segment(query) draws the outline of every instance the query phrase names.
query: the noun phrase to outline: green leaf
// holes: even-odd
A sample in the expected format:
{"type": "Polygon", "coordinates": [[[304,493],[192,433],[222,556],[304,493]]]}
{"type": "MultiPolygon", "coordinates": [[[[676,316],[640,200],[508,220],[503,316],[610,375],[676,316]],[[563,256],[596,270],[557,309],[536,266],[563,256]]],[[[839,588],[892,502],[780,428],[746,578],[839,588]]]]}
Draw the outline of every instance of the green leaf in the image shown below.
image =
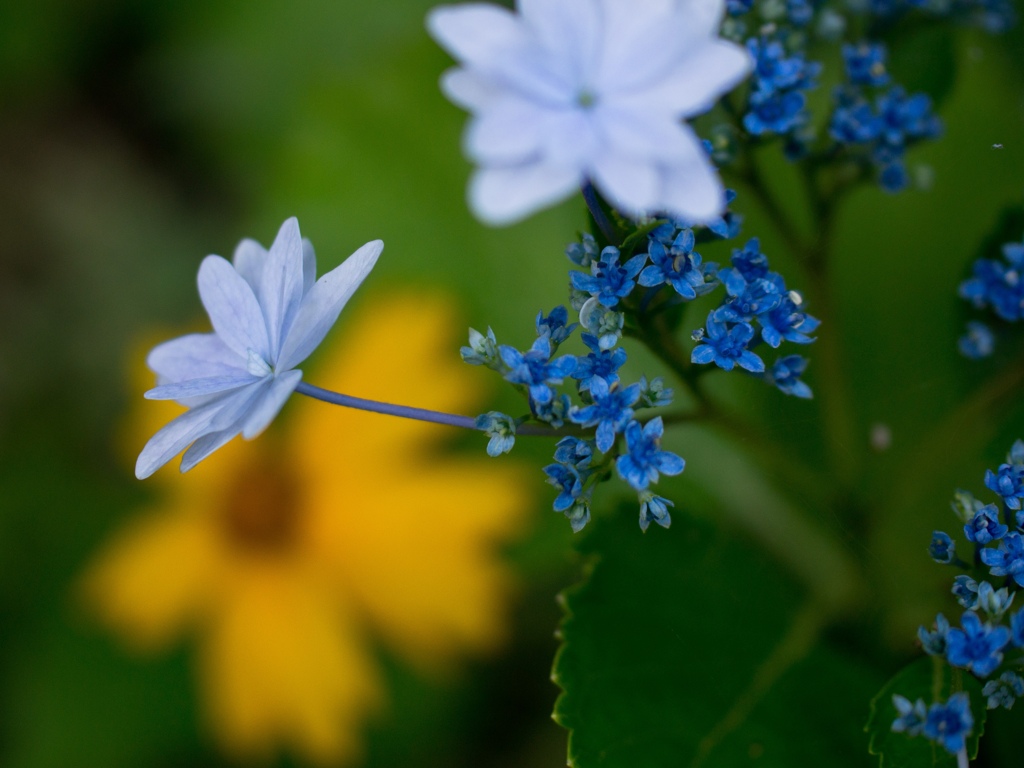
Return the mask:
{"type": "Polygon", "coordinates": [[[910,25],[891,36],[889,45],[891,53],[888,69],[893,73],[894,80],[906,89],[907,93],[924,92],[931,97],[936,107],[944,103],[953,90],[957,73],[957,59],[955,30],[948,23],[916,27],[910,25]]]}
{"type": "Polygon", "coordinates": [[[586,580],[563,595],[566,617],[561,628],[562,643],[552,677],[564,690],[556,705],[554,719],[570,731],[569,764],[583,768],[594,766],[748,766],[755,757],[764,765],[868,766],[867,741],[858,728],[876,673],[823,644],[821,635],[829,616],[822,603],[809,599],[781,573],[777,564],[744,544],[680,515],[671,532],[658,529],[641,536],[631,513],[594,522],[582,549],[600,554],[586,580]]]}
{"type": "Polygon", "coordinates": [[[642,247],[646,250],[646,246],[649,233],[658,227],[665,223],[666,219],[656,219],[637,228],[627,236],[620,247],[621,253],[627,257],[632,255],[642,247]]]}
{"type": "Polygon", "coordinates": [[[872,701],[870,715],[865,728],[870,738],[870,753],[880,757],[879,768],[952,768],[957,765],[956,757],[939,745],[923,737],[909,737],[904,733],[894,733],[890,727],[898,715],[891,699],[894,694],[899,694],[912,701],[922,698],[928,706],[936,701],[946,701],[951,694],[962,691],[968,692],[975,723],[973,731],[967,741],[968,756],[973,759],[977,754],[979,738],[984,729],[986,715],[985,700],[981,693],[981,683],[972,676],[952,667],[935,657],[923,657],[911,663],[889,680],[872,701]]]}

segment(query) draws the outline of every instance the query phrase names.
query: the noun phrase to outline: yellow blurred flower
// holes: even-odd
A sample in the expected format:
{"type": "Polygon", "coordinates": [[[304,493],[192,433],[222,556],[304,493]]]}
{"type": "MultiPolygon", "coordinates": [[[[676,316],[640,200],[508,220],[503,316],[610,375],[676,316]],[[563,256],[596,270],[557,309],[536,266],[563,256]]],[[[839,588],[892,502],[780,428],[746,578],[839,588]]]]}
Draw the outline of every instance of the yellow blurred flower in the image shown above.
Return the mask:
{"type": "MultiPolygon", "coordinates": [[[[287,408],[288,423],[253,442],[235,441],[184,476],[167,467],[156,475],[160,498],[154,509],[125,528],[99,556],[84,578],[87,605],[135,650],[159,652],[190,632],[197,639],[199,680],[212,733],[227,750],[238,755],[262,755],[284,746],[315,762],[345,762],[360,756],[360,726],[384,698],[367,637],[375,634],[418,668],[445,668],[460,651],[489,651],[503,637],[502,613],[511,581],[495,550],[520,530],[527,501],[517,469],[506,462],[449,455],[441,445],[452,433],[444,427],[356,411],[296,397],[287,408]]],[[[478,378],[454,356],[454,322],[444,301],[417,293],[379,301],[351,319],[324,350],[310,381],[349,394],[455,412],[472,412],[479,404],[478,378]]],[[[132,424],[140,442],[172,414],[149,401],[132,424]]]]}

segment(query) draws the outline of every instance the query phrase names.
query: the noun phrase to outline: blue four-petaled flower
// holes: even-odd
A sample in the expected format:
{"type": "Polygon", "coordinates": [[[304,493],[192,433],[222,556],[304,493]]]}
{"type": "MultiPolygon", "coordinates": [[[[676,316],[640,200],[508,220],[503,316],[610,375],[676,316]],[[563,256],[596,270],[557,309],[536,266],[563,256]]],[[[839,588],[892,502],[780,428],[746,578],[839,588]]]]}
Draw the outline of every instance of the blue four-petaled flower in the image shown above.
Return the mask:
{"type": "Polygon", "coordinates": [[[552,348],[551,342],[547,334],[536,339],[529,352],[523,353],[510,346],[502,345],[499,349],[501,359],[510,370],[504,376],[509,382],[528,386],[531,401],[542,406],[550,403],[554,394],[551,386],[561,384],[563,379],[572,374],[576,366],[576,358],[570,354],[551,360],[552,348]]]}
{"type": "Polygon", "coordinates": [[[982,562],[990,568],[990,574],[996,576],[1011,576],[1019,586],[1024,586],[1024,541],[1019,533],[1011,532],[1000,540],[997,548],[988,547],[979,551],[982,562]]]}
{"type": "Polygon", "coordinates": [[[571,377],[580,381],[580,390],[589,390],[594,377],[603,378],[610,386],[619,382],[618,371],[627,360],[627,352],[621,346],[611,350],[601,349],[600,340],[592,334],[584,332],[581,336],[583,341],[591,351],[586,357],[581,356],[577,358],[577,366],[571,377]]]}
{"type": "Polygon", "coordinates": [[[800,379],[808,364],[808,360],[798,355],[788,355],[777,360],[773,365],[771,371],[765,375],[783,393],[802,398],[809,399],[813,397],[812,388],[800,379]]]}
{"type": "Polygon", "coordinates": [[[968,611],[962,615],[962,629],[953,628],[948,631],[946,638],[946,658],[952,666],[968,669],[978,676],[984,678],[993,672],[1003,660],[1002,649],[1010,642],[1010,630],[1004,626],[993,626],[987,623],[982,623],[976,612],[968,611]]]}
{"type": "Polygon", "coordinates": [[[715,285],[706,281],[700,253],[694,252],[695,237],[691,228],[684,228],[668,246],[656,239],[649,240],[648,255],[652,263],[641,271],[638,282],[641,286],[652,287],[666,283],[670,284],[677,293],[685,299],[692,300],[715,285]]]}
{"type": "Polygon", "coordinates": [[[1008,531],[1008,527],[1000,523],[998,510],[992,503],[979,509],[971,521],[964,526],[965,535],[969,541],[982,545],[988,544],[989,542],[1003,538],[1008,531]]]}
{"type": "Polygon", "coordinates": [[[923,732],[926,737],[941,744],[948,752],[955,754],[965,749],[966,739],[973,727],[974,722],[968,695],[962,691],[952,695],[945,704],[935,703],[929,709],[923,732]]]}
{"type": "Polygon", "coordinates": [[[624,264],[619,265],[620,251],[612,245],[602,250],[600,259],[591,263],[592,274],[575,271],[570,271],[570,277],[573,287],[597,297],[599,302],[606,307],[615,307],[620,299],[628,295],[635,286],[635,279],[642,269],[647,258],[647,254],[641,254],[633,257],[624,264]]]}
{"type": "Polygon", "coordinates": [[[762,359],[747,348],[754,336],[754,329],[749,323],[741,322],[731,328],[716,319],[713,312],[708,318],[706,326],[706,333],[700,336],[700,342],[691,352],[691,362],[697,364],[707,364],[713,362],[721,368],[728,371],[733,369],[736,365],[752,373],[764,373],[765,365],[762,359]]]}
{"type": "Polygon", "coordinates": [[[671,476],[681,473],[685,467],[685,461],[676,454],[660,449],[660,441],[663,434],[663,423],[661,417],[656,417],[642,427],[638,422],[631,422],[626,428],[627,453],[617,458],[616,467],[621,477],[636,490],[643,491],[652,483],[657,482],[660,473],[671,476]]]}
{"type": "Polygon", "coordinates": [[[932,538],[929,547],[929,554],[935,562],[942,564],[949,564],[953,563],[956,557],[955,550],[955,543],[947,533],[940,531],[933,531],[932,538]]]}
{"type": "Polygon", "coordinates": [[[590,393],[593,400],[593,404],[580,408],[574,408],[569,415],[570,420],[585,427],[597,425],[596,434],[596,446],[602,452],[608,452],[614,443],[616,434],[623,430],[633,417],[633,406],[640,397],[641,391],[639,384],[634,383],[624,388],[612,388],[603,378],[595,377],[590,382],[590,393]]]}
{"type": "Polygon", "coordinates": [[[919,626],[918,637],[922,645],[923,650],[930,655],[945,655],[947,644],[947,636],[950,629],[949,621],[940,612],[936,617],[934,624],[936,630],[930,631],[923,626],[919,626]]]}

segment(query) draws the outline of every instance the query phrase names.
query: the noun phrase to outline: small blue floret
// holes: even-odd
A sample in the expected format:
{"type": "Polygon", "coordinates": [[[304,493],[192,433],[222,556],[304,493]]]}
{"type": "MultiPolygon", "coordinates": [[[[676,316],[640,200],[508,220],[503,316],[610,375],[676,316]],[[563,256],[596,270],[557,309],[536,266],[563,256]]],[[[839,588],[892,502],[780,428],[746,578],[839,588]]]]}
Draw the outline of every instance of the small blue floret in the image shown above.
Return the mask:
{"type": "Polygon", "coordinates": [[[935,703],[929,709],[923,732],[926,737],[941,744],[948,752],[955,754],[965,749],[966,739],[973,727],[974,723],[967,693],[960,692],[952,695],[945,704],[935,703]]]}
{"type": "Polygon", "coordinates": [[[642,427],[638,422],[633,421],[626,428],[627,452],[616,460],[616,467],[621,477],[636,490],[643,491],[652,483],[658,482],[659,473],[671,476],[681,473],[685,467],[685,461],[675,454],[660,449],[660,442],[663,432],[663,423],[661,417],[656,417],[642,427]]]}

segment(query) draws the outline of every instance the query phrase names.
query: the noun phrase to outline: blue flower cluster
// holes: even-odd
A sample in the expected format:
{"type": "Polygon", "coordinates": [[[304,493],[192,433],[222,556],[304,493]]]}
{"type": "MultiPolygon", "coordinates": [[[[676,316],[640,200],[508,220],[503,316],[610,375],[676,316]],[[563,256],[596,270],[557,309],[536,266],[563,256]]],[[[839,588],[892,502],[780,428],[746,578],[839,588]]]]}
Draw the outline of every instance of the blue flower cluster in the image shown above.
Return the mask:
{"type": "MultiPolygon", "coordinates": [[[[1005,584],[997,589],[990,581],[978,580],[968,573],[959,574],[954,579],[952,593],[964,610],[958,627],[953,626],[941,613],[937,615],[932,629],[921,626],[917,635],[925,652],[943,659],[953,667],[963,669],[984,680],[1003,670],[998,678],[988,679],[983,690],[988,709],[1009,708],[1024,694],[1024,680],[1020,676],[1020,657],[1007,661],[1005,655],[1009,648],[1024,648],[1024,607],[1010,613],[1018,588],[1024,587],[1024,517],[1024,441],[1017,440],[1005,461],[996,471],[986,471],[985,486],[1000,497],[1001,505],[986,504],[966,491],[958,490],[951,505],[954,513],[963,526],[964,538],[975,547],[974,576],[985,566],[990,576],[999,578],[1005,584]]],[[[964,697],[963,704],[950,708],[953,698],[943,706],[946,712],[935,720],[940,726],[930,732],[925,723],[932,718],[931,709],[924,715],[924,702],[911,703],[902,697],[893,697],[899,715],[891,729],[913,735],[920,733],[940,743],[951,752],[959,752],[973,724],[965,694],[956,694],[964,697]]],[[[935,531],[929,549],[931,556],[938,562],[972,570],[971,566],[956,557],[954,540],[948,533],[935,531]]]]}
{"type": "Polygon", "coordinates": [[[525,394],[530,411],[529,415],[516,419],[493,410],[476,418],[476,426],[489,437],[487,453],[493,457],[508,452],[514,445],[517,428],[531,417],[558,429],[567,421],[593,431],[593,438],[564,437],[556,447],[554,462],[543,469],[549,482],[559,490],[552,507],[566,516],[575,532],[583,528],[590,519],[591,497],[595,484],[606,478],[613,463],[621,478],[639,494],[641,528],[645,529],[652,520],[667,528],[671,502],[653,494],[648,488],[662,476],[682,473],[685,463],[679,456],[659,448],[664,426],[660,417],[643,424],[636,420],[637,410],[671,404],[672,393],[659,377],[623,386],[618,373],[628,357],[624,349],[616,346],[623,326],[622,313],[612,309],[636,287],[636,277],[648,259],[644,253],[620,265],[618,248],[606,248],[598,254],[593,238],[586,238],[566,250],[573,263],[589,267],[592,273],[571,272],[574,289],[587,295],[581,306],[582,328],[580,336],[588,351],[587,355],[555,354],[581,324],[569,322],[568,309],[558,306],[549,314],[539,313],[535,321],[536,339],[526,352],[499,343],[490,328],[486,335],[471,329],[468,346],[462,347],[462,357],[467,363],[491,367],[525,394]],[[575,397],[557,390],[568,380],[575,383],[575,397]],[[616,447],[620,435],[624,435],[624,450],[619,456],[616,447]]]}
{"type": "Polygon", "coordinates": [[[892,730],[914,736],[922,735],[944,747],[950,753],[955,754],[965,749],[966,737],[972,732],[974,722],[967,693],[960,692],[952,695],[946,703],[936,702],[926,709],[925,702],[921,699],[911,702],[903,696],[893,695],[893,703],[898,715],[892,726],[892,730]]]}
{"type": "Polygon", "coordinates": [[[1018,17],[1011,0],[869,0],[862,5],[865,11],[875,16],[892,20],[913,12],[922,12],[930,16],[941,16],[950,18],[956,21],[978,27],[992,34],[1003,33],[1012,27],[1018,17]]]}
{"type": "MultiPolygon", "coordinates": [[[[962,282],[959,287],[959,295],[978,309],[990,308],[998,317],[1007,322],[1014,322],[1024,319],[1024,241],[1005,243],[1002,247],[1002,260],[981,258],[974,261],[972,277],[962,282]]],[[[990,326],[978,321],[972,321],[967,324],[967,333],[959,339],[958,345],[961,353],[968,358],[977,359],[991,355],[994,348],[994,336],[990,326]]]]}
{"type": "Polygon", "coordinates": [[[758,374],[787,394],[805,398],[811,397],[811,390],[800,378],[808,362],[797,354],[779,358],[768,371],[763,359],[752,350],[762,342],[776,350],[785,341],[806,345],[814,340],[809,334],[817,329],[820,321],[803,311],[803,300],[799,292],[788,290],[781,274],[769,270],[767,257],[761,252],[758,238],[751,238],[742,249],[733,249],[732,266],[718,270],[717,278],[725,287],[726,295],[721,304],[708,315],[705,327],[696,331],[693,337],[697,344],[690,358],[696,365],[713,363],[726,371],[737,366],[751,373],[758,374]]]}
{"type": "MultiPolygon", "coordinates": [[[[716,363],[721,369],[744,368],[788,395],[811,398],[811,390],[801,378],[808,362],[798,355],[782,355],[769,369],[753,349],[762,343],[777,350],[783,342],[809,344],[819,321],[804,312],[801,295],[788,289],[780,274],[772,272],[756,238],[734,250],[730,267],[704,261],[696,247],[704,241],[733,238],[740,233],[742,217],[728,208],[719,218],[699,226],[679,219],[640,223],[626,253],[617,246],[602,246],[588,234],[566,248],[566,255],[576,268],[569,271],[570,305],[579,312],[579,321],[570,323],[569,310],[563,306],[535,317],[536,338],[526,351],[499,343],[491,328],[484,334],[471,328],[469,342],[461,351],[464,361],[496,370],[525,396],[530,412],[518,419],[495,411],[479,416],[475,425],[489,437],[487,452],[493,457],[511,450],[518,430],[530,419],[557,429],[568,423],[583,429],[584,436],[571,435],[558,443],[553,462],[543,470],[558,492],[552,507],[566,516],[575,531],[589,522],[593,488],[615,473],[638,494],[640,528],[646,530],[651,521],[668,528],[672,503],[651,490],[661,477],[681,474],[685,460],[661,447],[665,424],[661,416],[644,421],[637,416],[642,410],[670,405],[673,394],[660,378],[625,383],[620,375],[629,355],[619,344],[623,333],[680,304],[696,300],[724,286],[725,295],[697,335],[698,343],[691,354],[691,364],[716,363]],[[577,329],[585,351],[578,354],[557,354],[577,329]]],[[[728,190],[727,201],[732,202],[736,194],[728,190]]]]}
{"type": "Polygon", "coordinates": [[[742,119],[744,128],[752,135],[776,134],[781,135],[792,133],[808,122],[805,92],[817,86],[816,80],[821,70],[820,63],[807,61],[801,51],[788,52],[781,38],[763,35],[748,39],[746,44],[755,62],[748,108],[742,119]]]}
{"type": "Polygon", "coordinates": [[[847,81],[834,92],[835,108],[830,121],[829,132],[833,139],[855,157],[867,159],[878,168],[880,185],[888,192],[897,192],[909,186],[909,177],[903,159],[907,148],[917,142],[939,136],[943,125],[933,113],[930,98],[922,93],[907,95],[901,86],[893,85],[883,92],[876,91],[890,83],[885,65],[887,53],[882,43],[862,42],[855,45],[844,45],[842,50],[847,81]],[[873,105],[869,99],[868,88],[877,92],[873,105]]]}

